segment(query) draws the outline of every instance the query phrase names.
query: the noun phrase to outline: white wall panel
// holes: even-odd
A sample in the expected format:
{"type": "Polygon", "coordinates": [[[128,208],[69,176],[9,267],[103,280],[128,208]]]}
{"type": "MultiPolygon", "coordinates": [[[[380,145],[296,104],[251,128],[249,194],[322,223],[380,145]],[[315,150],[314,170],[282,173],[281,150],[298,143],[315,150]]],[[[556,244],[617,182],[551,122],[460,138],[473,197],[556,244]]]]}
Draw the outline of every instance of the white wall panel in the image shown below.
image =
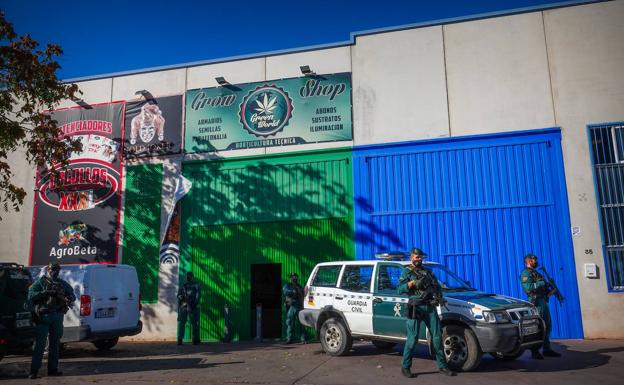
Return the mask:
{"type": "Polygon", "coordinates": [[[544,17],[553,88],[557,122],[562,128],[563,136],[562,140],[572,224],[581,228],[580,236],[573,238],[576,260],[577,273],[585,336],[589,338],[624,338],[624,329],[619,321],[624,318],[623,293],[608,293],[604,261],[587,133],[587,124],[624,121],[624,9],[624,0],[560,9],[544,12],[544,17]],[[588,279],[583,277],[583,263],[596,263],[599,268],[601,279],[588,279]],[[584,250],[593,250],[591,255],[584,250]]]}
{"type": "Polygon", "coordinates": [[[542,19],[540,12],[447,25],[444,27],[451,130],[451,135],[455,136],[550,127],[555,126],[542,19]]]}
{"type": "Polygon", "coordinates": [[[113,100],[129,100],[137,98],[136,91],[143,90],[147,90],[155,97],[166,95],[179,94],[185,92],[185,83],[186,69],[180,69],[154,72],[113,78],[113,100]]]}
{"type": "Polygon", "coordinates": [[[23,202],[18,211],[13,211],[11,207],[9,212],[5,212],[3,207],[0,207],[0,242],[1,247],[0,252],[0,262],[13,262],[25,265],[28,265],[29,257],[34,201],[34,193],[36,169],[27,162],[24,150],[19,150],[9,154],[8,159],[13,175],[11,182],[25,190],[27,194],[23,202]]]}
{"type": "Polygon", "coordinates": [[[351,71],[351,60],[350,47],[335,48],[274,56],[270,56],[266,58],[266,80],[296,77],[302,76],[300,66],[305,65],[309,65],[312,71],[318,74],[327,74],[351,71]]]}
{"type": "MultiPolygon", "coordinates": [[[[111,101],[112,83],[112,78],[105,78],[107,79],[102,79],[78,82],[76,83],[83,95],[77,94],[76,96],[83,99],[86,103],[91,104],[107,103],[111,101]]],[[[68,108],[78,106],[75,102],[68,100],[64,100],[58,108],[68,108]]]]}
{"type": "Polygon", "coordinates": [[[444,66],[442,33],[441,26],[358,37],[352,49],[353,87],[354,143],[358,145],[423,139],[448,136],[449,132],[444,66]]]}
{"type": "Polygon", "coordinates": [[[223,77],[232,84],[236,84],[260,81],[265,80],[265,58],[256,58],[247,60],[235,61],[213,64],[188,68],[187,81],[187,89],[194,89],[208,87],[214,87],[219,86],[215,80],[216,77],[223,77]]]}

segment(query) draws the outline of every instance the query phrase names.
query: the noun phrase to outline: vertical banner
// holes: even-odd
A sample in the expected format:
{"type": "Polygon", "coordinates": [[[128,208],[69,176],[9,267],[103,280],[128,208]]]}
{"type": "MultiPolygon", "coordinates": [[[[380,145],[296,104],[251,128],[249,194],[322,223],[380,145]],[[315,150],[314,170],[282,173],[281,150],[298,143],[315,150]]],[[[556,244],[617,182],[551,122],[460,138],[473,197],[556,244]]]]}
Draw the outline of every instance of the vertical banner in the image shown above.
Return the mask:
{"type": "Polygon", "coordinates": [[[182,130],[183,96],[178,95],[164,97],[150,98],[146,100],[130,101],[126,103],[124,131],[124,156],[126,160],[136,158],[176,154],[181,152],[182,130]]]}
{"type": "Polygon", "coordinates": [[[89,108],[75,108],[53,111],[51,115],[63,132],[65,138],[79,139],[82,144],[82,151],[69,154],[69,163],[67,167],[58,170],[56,175],[47,169],[38,169],[35,197],[35,207],[31,245],[30,265],[43,265],[55,260],[63,264],[96,263],[116,263],[118,259],[119,214],[121,203],[121,170],[122,154],[121,149],[123,125],[124,102],[94,105],[89,108]]]}

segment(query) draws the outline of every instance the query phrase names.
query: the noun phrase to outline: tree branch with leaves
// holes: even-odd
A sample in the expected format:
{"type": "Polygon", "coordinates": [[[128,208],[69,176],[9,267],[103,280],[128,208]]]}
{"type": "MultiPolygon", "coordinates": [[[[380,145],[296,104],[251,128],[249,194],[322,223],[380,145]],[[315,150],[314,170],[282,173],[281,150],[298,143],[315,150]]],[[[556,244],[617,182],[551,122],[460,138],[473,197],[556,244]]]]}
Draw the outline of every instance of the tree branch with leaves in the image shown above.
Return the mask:
{"type": "Polygon", "coordinates": [[[6,20],[4,13],[0,12],[0,205],[6,213],[10,208],[18,212],[26,195],[24,188],[13,183],[13,175],[17,170],[12,170],[7,158],[12,152],[23,151],[29,164],[56,170],[66,164],[68,156],[72,151],[81,151],[80,140],[63,138],[62,133],[54,119],[43,111],[50,111],[56,108],[62,100],[75,98],[80,92],[76,84],[65,84],[57,78],[56,72],[61,67],[55,59],[63,53],[58,45],[48,44],[43,50],[38,43],[28,35],[18,36],[11,23],[6,20]]]}

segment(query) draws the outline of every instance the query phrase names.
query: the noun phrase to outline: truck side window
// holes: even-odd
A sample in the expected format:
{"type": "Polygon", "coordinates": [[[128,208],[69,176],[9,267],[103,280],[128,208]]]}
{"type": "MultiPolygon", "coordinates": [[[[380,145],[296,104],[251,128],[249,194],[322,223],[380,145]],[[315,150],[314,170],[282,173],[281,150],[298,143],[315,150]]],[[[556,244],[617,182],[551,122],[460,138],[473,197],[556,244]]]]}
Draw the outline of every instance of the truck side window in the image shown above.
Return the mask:
{"type": "Polygon", "coordinates": [[[349,265],[345,267],[341,282],[340,288],[345,290],[357,292],[369,292],[372,278],[373,266],[367,265],[360,266],[354,265],[349,265]]]}
{"type": "Polygon", "coordinates": [[[335,287],[337,283],[338,276],[342,267],[341,265],[334,265],[330,266],[320,266],[317,271],[316,275],[312,283],[312,286],[323,287],[335,287]]]}
{"type": "Polygon", "coordinates": [[[380,265],[379,269],[377,285],[377,293],[384,294],[389,294],[396,295],[397,293],[399,278],[403,269],[403,267],[395,265],[380,265]]]}

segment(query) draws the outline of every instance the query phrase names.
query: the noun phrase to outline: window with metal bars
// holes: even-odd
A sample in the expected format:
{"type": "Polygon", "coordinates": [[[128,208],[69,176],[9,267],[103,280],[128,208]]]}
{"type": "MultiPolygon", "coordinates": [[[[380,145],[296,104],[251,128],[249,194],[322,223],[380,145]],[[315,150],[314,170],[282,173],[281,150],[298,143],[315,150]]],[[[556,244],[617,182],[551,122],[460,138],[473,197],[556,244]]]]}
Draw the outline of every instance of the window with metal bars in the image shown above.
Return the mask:
{"type": "Polygon", "coordinates": [[[611,123],[613,124],[593,125],[589,126],[589,136],[599,212],[609,288],[618,291],[624,291],[624,123],[611,123]]]}

